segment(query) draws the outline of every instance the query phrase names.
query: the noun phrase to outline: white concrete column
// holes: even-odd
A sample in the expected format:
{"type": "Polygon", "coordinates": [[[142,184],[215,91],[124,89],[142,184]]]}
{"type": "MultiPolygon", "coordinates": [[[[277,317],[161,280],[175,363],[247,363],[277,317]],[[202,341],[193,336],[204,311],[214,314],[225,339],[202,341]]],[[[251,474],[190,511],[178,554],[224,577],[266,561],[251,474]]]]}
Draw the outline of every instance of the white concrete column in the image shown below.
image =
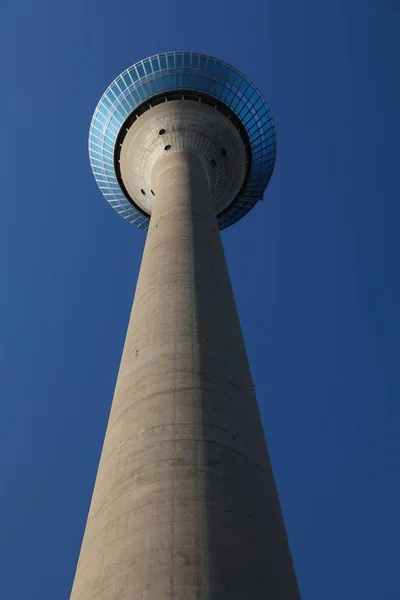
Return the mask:
{"type": "Polygon", "coordinates": [[[152,172],[152,188],[155,194],[153,210],[102,454],[71,598],[77,600],[300,600],[276,491],[267,453],[255,395],[211,196],[206,166],[201,158],[192,152],[171,150],[157,162],[152,172]]]}

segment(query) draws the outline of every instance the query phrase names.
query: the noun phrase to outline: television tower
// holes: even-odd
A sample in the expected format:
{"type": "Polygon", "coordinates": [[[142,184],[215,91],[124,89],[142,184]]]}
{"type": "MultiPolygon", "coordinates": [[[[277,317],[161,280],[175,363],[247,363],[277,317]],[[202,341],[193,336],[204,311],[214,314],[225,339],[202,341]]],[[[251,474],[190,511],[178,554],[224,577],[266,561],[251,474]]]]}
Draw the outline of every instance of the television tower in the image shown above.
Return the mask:
{"type": "MultiPolygon", "coordinates": [[[[106,434],[70,600],[300,600],[299,593],[232,290],[219,231],[238,221],[260,200],[272,174],[276,153],[276,135],[270,112],[259,92],[240,72],[220,60],[197,53],[173,52],[152,56],[128,68],[107,88],[95,110],[89,133],[90,162],[96,182],[109,203],[123,218],[148,232],[106,434]]],[[[125,269],[130,261],[124,256],[125,269]]]]}

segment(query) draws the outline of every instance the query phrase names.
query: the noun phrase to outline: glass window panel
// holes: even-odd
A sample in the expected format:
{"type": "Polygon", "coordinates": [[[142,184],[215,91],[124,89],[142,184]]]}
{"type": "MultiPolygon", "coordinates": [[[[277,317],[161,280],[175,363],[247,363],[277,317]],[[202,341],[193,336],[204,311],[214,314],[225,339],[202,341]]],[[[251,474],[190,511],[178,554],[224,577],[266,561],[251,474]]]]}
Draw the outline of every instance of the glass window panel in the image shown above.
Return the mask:
{"type": "Polygon", "coordinates": [[[214,72],[215,64],[215,60],[209,57],[207,63],[207,72],[212,73],[214,72]]]}
{"type": "Polygon", "coordinates": [[[232,106],[232,104],[235,98],[235,96],[231,90],[227,95],[227,102],[229,106],[232,106]]]}
{"type": "Polygon", "coordinates": [[[140,97],[136,90],[135,91],[131,91],[131,95],[135,102],[136,107],[140,102],[141,102],[140,97]]]}
{"type": "Polygon", "coordinates": [[[113,125],[116,129],[118,132],[121,123],[120,122],[114,115],[110,120],[110,124],[113,125]]]}
{"type": "Polygon", "coordinates": [[[105,168],[113,168],[113,160],[108,156],[102,156],[101,159],[103,161],[105,168]]]}
{"type": "Polygon", "coordinates": [[[167,63],[165,54],[161,54],[160,56],[159,54],[159,60],[161,68],[162,69],[166,69],[167,67],[167,63]]]}
{"type": "Polygon", "coordinates": [[[150,75],[151,73],[152,75],[152,71],[151,67],[150,62],[149,60],[145,60],[143,63],[146,74],[150,75]]]}
{"type": "Polygon", "coordinates": [[[240,83],[239,88],[244,94],[249,86],[248,82],[246,80],[242,80],[240,83]]]}
{"type": "Polygon", "coordinates": [[[182,67],[183,63],[183,58],[181,53],[176,53],[175,60],[176,58],[176,67],[182,67]]]}
{"type": "Polygon", "coordinates": [[[206,85],[203,77],[196,76],[196,83],[197,89],[201,91],[205,91],[206,89],[206,85]]]}
{"type": "Polygon", "coordinates": [[[95,117],[95,121],[97,121],[101,124],[104,124],[105,120],[105,117],[98,111],[95,117]]]}
{"type": "Polygon", "coordinates": [[[108,97],[106,96],[104,96],[101,101],[103,105],[104,105],[108,108],[110,108],[112,104],[108,97]]]}
{"type": "Polygon", "coordinates": [[[133,81],[134,82],[138,80],[138,74],[135,68],[133,67],[129,69],[129,73],[133,81]]]}
{"type": "Polygon", "coordinates": [[[93,156],[92,158],[91,156],[91,161],[93,166],[97,167],[100,171],[102,171],[101,166],[102,168],[102,163],[98,159],[93,156]]]}
{"type": "Polygon", "coordinates": [[[208,90],[210,94],[215,95],[216,85],[217,85],[215,81],[211,80],[208,80],[208,90]]]}
{"type": "Polygon", "coordinates": [[[107,117],[109,113],[109,109],[103,104],[101,104],[98,108],[98,113],[97,111],[96,117],[100,116],[101,115],[105,117],[107,117]]]}
{"type": "Polygon", "coordinates": [[[121,93],[116,83],[114,83],[110,88],[114,95],[118,98],[118,97],[120,94],[121,93]]]}
{"type": "Polygon", "coordinates": [[[123,78],[125,83],[125,86],[128,88],[131,84],[132,86],[132,81],[130,77],[128,72],[127,72],[123,74],[123,78]]]}
{"type": "Polygon", "coordinates": [[[232,85],[239,89],[242,84],[244,80],[242,75],[237,73],[233,71],[230,71],[229,80],[232,85]]]}
{"type": "Polygon", "coordinates": [[[230,68],[227,65],[223,64],[222,67],[221,71],[221,75],[225,80],[229,81],[232,79],[230,79],[232,72],[230,68]]]}
{"type": "Polygon", "coordinates": [[[142,86],[141,87],[142,96],[143,96],[145,100],[150,96],[151,96],[151,92],[148,83],[143,82],[142,86]]]}
{"type": "Polygon", "coordinates": [[[127,114],[129,115],[132,110],[132,108],[128,101],[126,99],[121,102],[123,103],[121,103],[127,114]]]}
{"type": "Polygon", "coordinates": [[[207,61],[206,57],[202,56],[200,56],[199,67],[200,69],[205,70],[206,66],[206,61],[207,61]]]}
{"type": "Polygon", "coordinates": [[[167,56],[168,68],[173,68],[175,66],[174,63],[174,55],[172,54],[168,54],[167,56]]]}
{"type": "Polygon", "coordinates": [[[159,58],[155,57],[151,59],[152,66],[154,71],[158,71],[159,69],[159,64],[158,59],[159,58]]]}
{"type": "Polygon", "coordinates": [[[184,58],[183,56],[184,63],[184,67],[190,67],[190,57],[191,59],[190,53],[184,53],[184,58]]]}
{"type": "Polygon", "coordinates": [[[117,101],[115,96],[110,89],[109,91],[108,89],[107,93],[107,97],[109,100],[112,106],[114,106],[116,102],[117,101]]]}
{"type": "Polygon", "coordinates": [[[218,60],[216,60],[215,63],[215,75],[220,75],[222,67],[222,63],[218,60]]]}
{"type": "Polygon", "coordinates": [[[184,75],[183,78],[183,85],[186,89],[190,88],[190,79],[191,81],[190,75],[184,75]]]}
{"type": "Polygon", "coordinates": [[[170,89],[170,86],[168,72],[166,71],[162,78],[162,88],[163,90],[167,90],[170,89]]]}
{"type": "Polygon", "coordinates": [[[121,91],[123,92],[126,88],[125,82],[122,76],[119,76],[116,81],[117,84],[120,90],[121,91]]]}
{"type": "Polygon", "coordinates": [[[197,54],[192,54],[192,68],[197,69],[198,67],[199,59],[199,55],[197,54]]]}
{"type": "Polygon", "coordinates": [[[222,97],[223,91],[223,86],[221,84],[217,83],[216,86],[216,95],[220,98],[222,97]]]}
{"type": "Polygon", "coordinates": [[[221,83],[222,88],[221,95],[221,99],[225,101],[227,97],[230,92],[230,88],[225,85],[222,85],[221,83]]]}
{"type": "Polygon", "coordinates": [[[178,88],[182,88],[183,86],[183,75],[179,74],[177,76],[177,86],[178,88]]]}
{"type": "Polygon", "coordinates": [[[148,85],[149,85],[151,89],[151,93],[153,94],[157,94],[158,92],[158,90],[156,80],[151,80],[153,81],[150,81],[148,85]]]}
{"type": "Polygon", "coordinates": [[[136,68],[140,78],[145,76],[145,72],[142,64],[140,63],[136,65],[136,68]]]}

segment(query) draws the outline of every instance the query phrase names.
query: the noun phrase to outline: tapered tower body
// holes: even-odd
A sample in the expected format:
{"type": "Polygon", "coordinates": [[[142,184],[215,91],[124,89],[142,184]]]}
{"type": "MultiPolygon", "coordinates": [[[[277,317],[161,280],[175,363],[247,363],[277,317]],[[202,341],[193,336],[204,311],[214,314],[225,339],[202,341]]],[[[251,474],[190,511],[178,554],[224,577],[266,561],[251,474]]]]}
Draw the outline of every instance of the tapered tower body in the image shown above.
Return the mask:
{"type": "Polygon", "coordinates": [[[97,106],[90,129],[89,150],[93,174],[108,202],[127,220],[148,231],[146,243],[109,420],[73,588],[70,600],[300,600],[298,589],[231,286],[219,231],[243,217],[261,198],[273,171],[276,148],[275,132],[269,110],[256,88],[239,72],[219,60],[197,53],[175,53],[159,54],[132,66],[111,84],[97,106]]]}

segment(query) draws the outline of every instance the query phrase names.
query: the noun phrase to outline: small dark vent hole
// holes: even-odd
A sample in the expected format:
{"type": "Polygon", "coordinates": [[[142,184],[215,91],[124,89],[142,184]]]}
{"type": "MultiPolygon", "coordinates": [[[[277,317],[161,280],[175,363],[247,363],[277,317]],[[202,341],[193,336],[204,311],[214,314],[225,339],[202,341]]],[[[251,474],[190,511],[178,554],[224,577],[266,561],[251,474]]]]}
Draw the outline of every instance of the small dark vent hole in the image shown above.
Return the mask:
{"type": "Polygon", "coordinates": [[[167,151],[171,149],[171,144],[170,146],[169,144],[165,146],[165,151],[167,151]]]}
{"type": "Polygon", "coordinates": [[[160,135],[164,135],[166,132],[166,130],[164,129],[160,129],[159,134],[160,135]]]}
{"type": "Polygon", "coordinates": [[[153,190],[151,190],[151,193],[154,197],[155,195],[155,194],[153,190]]]}
{"type": "Polygon", "coordinates": [[[142,189],[141,188],[141,193],[144,195],[147,193],[142,189]]]}
{"type": "Polygon", "coordinates": [[[211,161],[211,165],[214,167],[216,167],[217,163],[216,163],[215,159],[212,159],[211,161]]]}
{"type": "Polygon", "coordinates": [[[227,153],[226,149],[224,148],[222,148],[221,151],[221,155],[222,157],[226,157],[227,153]]]}

